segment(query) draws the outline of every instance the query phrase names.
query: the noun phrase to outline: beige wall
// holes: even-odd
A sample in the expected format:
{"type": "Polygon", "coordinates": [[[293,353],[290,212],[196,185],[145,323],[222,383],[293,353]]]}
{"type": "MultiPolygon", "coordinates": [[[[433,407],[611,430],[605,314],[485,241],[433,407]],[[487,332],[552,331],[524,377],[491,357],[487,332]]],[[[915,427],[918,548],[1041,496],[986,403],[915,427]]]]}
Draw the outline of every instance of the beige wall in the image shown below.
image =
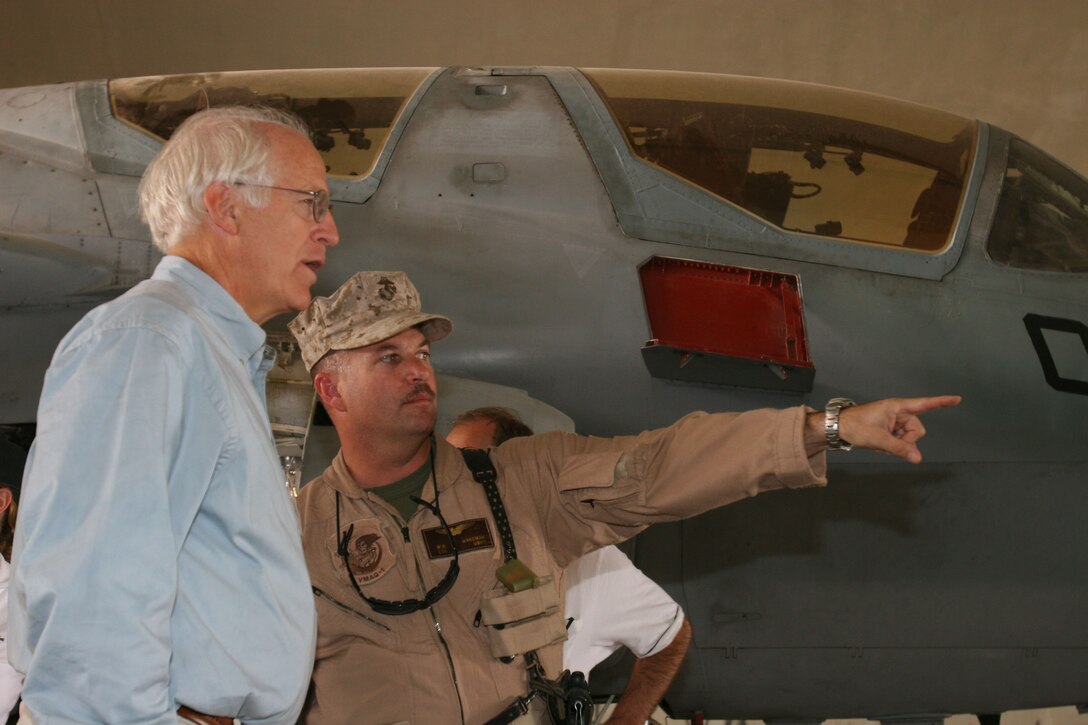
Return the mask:
{"type": "Polygon", "coordinates": [[[187,0],[180,2],[145,0],[0,0],[0,87],[107,77],[258,68],[475,64],[634,67],[736,73],[827,83],[899,97],[985,120],[1021,135],[1088,175],[1085,118],[1088,114],[1088,0],[627,0],[187,0]]]}

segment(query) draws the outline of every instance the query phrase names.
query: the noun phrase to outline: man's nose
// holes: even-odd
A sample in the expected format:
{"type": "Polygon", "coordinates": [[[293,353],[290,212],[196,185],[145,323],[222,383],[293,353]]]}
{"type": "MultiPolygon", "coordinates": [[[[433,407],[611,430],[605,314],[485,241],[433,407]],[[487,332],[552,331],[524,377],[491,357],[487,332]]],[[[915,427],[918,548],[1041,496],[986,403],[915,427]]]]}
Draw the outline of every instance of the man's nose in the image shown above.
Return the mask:
{"type": "Polygon", "coordinates": [[[431,375],[431,368],[429,364],[417,357],[413,356],[409,365],[408,370],[409,379],[414,382],[429,380],[431,375]]]}
{"type": "Polygon", "coordinates": [[[322,244],[328,247],[336,246],[340,240],[339,232],[331,208],[324,218],[318,225],[317,232],[317,241],[322,244]]]}

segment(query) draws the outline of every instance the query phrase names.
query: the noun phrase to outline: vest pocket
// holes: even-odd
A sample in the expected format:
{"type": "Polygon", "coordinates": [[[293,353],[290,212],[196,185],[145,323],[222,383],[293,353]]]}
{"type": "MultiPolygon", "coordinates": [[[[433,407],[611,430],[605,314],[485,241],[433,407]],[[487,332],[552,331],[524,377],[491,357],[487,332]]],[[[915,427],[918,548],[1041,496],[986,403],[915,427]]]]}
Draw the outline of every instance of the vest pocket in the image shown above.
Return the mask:
{"type": "Polygon", "coordinates": [[[552,576],[541,577],[536,587],[517,592],[511,592],[503,588],[495,589],[485,593],[481,599],[480,622],[485,625],[492,655],[497,658],[508,658],[564,641],[566,637],[565,621],[559,606],[560,601],[557,587],[552,576]]]}
{"type": "Polygon", "coordinates": [[[568,458],[559,474],[557,484],[563,497],[576,504],[592,504],[599,501],[606,503],[640,495],[642,491],[641,480],[645,465],[643,459],[645,454],[639,449],[623,451],[610,451],[602,453],[574,455],[568,458]]]}

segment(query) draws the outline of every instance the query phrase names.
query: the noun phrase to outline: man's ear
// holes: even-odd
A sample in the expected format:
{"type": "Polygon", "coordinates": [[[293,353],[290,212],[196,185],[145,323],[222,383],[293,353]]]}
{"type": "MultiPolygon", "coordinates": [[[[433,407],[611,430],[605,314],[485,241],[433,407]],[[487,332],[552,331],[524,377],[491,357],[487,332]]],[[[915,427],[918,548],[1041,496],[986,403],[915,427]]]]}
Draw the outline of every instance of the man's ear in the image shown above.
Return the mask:
{"type": "Polygon", "coordinates": [[[229,235],[236,235],[239,229],[238,214],[241,201],[233,185],[223,182],[211,183],[205,190],[202,198],[211,224],[229,235]]]}
{"type": "Polygon", "coordinates": [[[337,377],[331,372],[324,371],[316,374],[313,383],[316,391],[327,411],[335,410],[341,412],[346,412],[345,402],[339,391],[337,377]]]}

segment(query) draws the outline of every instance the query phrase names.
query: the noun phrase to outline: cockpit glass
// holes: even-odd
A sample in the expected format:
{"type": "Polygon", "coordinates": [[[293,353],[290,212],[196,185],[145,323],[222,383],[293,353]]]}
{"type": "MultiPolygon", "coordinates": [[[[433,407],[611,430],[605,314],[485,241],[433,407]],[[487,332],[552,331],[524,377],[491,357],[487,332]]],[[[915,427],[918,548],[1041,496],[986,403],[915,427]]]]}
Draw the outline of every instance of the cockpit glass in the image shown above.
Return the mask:
{"type": "Polygon", "coordinates": [[[635,154],[641,160],[684,179],[785,230],[933,253],[943,250],[952,241],[977,143],[978,123],[951,114],[887,98],[823,86],[745,77],[689,73],[588,69],[582,71],[599,91],[635,154]]]}
{"type": "Polygon", "coordinates": [[[988,253],[993,260],[1014,267],[1033,270],[1083,273],[1088,272],[1088,180],[1029,144],[1014,138],[1010,142],[1005,176],[988,244],[988,253]]]}
{"type": "Polygon", "coordinates": [[[291,112],[303,118],[314,132],[314,141],[332,176],[354,178],[370,174],[400,113],[421,83],[433,72],[433,68],[382,68],[236,72],[132,78],[109,81],[109,92],[114,116],[164,141],[191,114],[208,107],[230,105],[263,105],[291,112]]]}

